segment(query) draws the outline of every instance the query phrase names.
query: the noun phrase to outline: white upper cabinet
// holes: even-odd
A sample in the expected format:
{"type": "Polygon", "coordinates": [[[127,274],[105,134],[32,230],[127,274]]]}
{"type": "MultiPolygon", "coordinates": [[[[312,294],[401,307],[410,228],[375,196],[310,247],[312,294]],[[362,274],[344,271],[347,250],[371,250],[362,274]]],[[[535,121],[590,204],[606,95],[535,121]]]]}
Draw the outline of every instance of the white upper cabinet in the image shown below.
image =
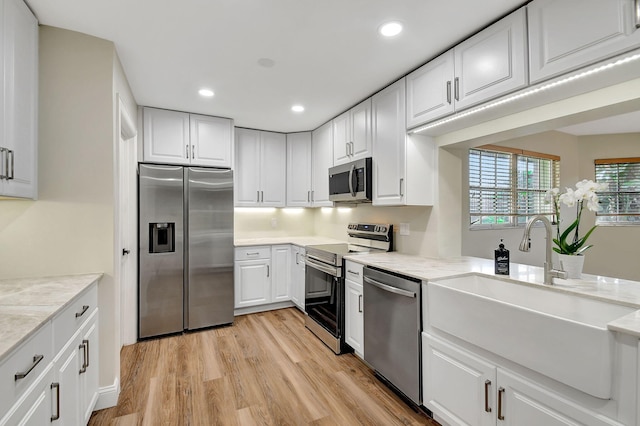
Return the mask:
{"type": "Polygon", "coordinates": [[[223,118],[191,114],[174,111],[145,107],[143,111],[144,133],[144,161],[149,162],[190,165],[210,166],[224,168],[231,168],[233,163],[233,120],[223,118]]]}
{"type": "Polygon", "coordinates": [[[530,60],[530,79],[534,83],[561,74],[639,46],[640,42],[640,32],[635,27],[634,0],[536,0],[528,5],[530,60]]]}
{"type": "Polygon", "coordinates": [[[333,206],[333,202],[329,200],[329,186],[328,169],[333,166],[333,146],[332,123],[328,122],[318,128],[312,132],[312,184],[311,201],[313,207],[329,207],[333,206]]]}
{"type": "Polygon", "coordinates": [[[235,148],[235,160],[236,164],[235,171],[234,187],[235,205],[239,207],[253,207],[257,206],[270,207],[284,207],[286,191],[286,138],[284,134],[237,128],[235,132],[236,139],[235,148]]]}
{"type": "Polygon", "coordinates": [[[286,205],[289,207],[307,207],[311,206],[312,177],[312,144],[310,132],[286,134],[287,150],[287,200],[286,205]]]}
{"type": "Polygon", "coordinates": [[[374,95],[372,99],[373,167],[372,179],[373,183],[373,205],[433,205],[435,195],[436,161],[436,146],[434,141],[428,137],[419,135],[407,135],[405,127],[405,79],[403,78],[374,95]]]}
{"type": "Polygon", "coordinates": [[[527,71],[527,57],[526,10],[522,8],[466,40],[455,47],[407,76],[407,128],[412,128],[456,111],[485,101],[524,87],[528,84],[527,71]]]}
{"type": "Polygon", "coordinates": [[[0,20],[3,24],[0,28],[0,60],[2,64],[0,71],[0,81],[4,82],[0,90],[2,97],[0,101],[0,163],[0,195],[15,197],[37,198],[37,116],[38,94],[37,86],[38,76],[38,22],[22,0],[2,0],[0,4],[0,20]]]}
{"type": "Polygon", "coordinates": [[[233,130],[233,124],[231,120],[223,118],[191,114],[189,118],[190,124],[190,132],[192,164],[223,168],[231,168],[233,163],[232,150],[233,130]]]}
{"type": "Polygon", "coordinates": [[[333,151],[334,153],[333,164],[338,165],[366,157],[371,155],[371,99],[369,98],[336,118],[332,121],[333,133],[333,151]]]}

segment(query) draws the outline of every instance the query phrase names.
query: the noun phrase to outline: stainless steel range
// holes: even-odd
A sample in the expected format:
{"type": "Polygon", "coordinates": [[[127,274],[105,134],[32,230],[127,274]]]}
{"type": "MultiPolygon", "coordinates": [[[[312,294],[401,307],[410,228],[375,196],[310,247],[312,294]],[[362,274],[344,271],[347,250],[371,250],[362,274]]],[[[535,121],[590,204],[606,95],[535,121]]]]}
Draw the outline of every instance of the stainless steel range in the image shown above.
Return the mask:
{"type": "Polygon", "coordinates": [[[305,280],[305,286],[306,326],[337,354],[345,352],[349,349],[344,340],[344,301],[345,295],[343,273],[343,256],[349,254],[393,251],[393,226],[389,224],[351,223],[347,226],[348,243],[307,246],[305,260],[306,267],[305,280]]]}

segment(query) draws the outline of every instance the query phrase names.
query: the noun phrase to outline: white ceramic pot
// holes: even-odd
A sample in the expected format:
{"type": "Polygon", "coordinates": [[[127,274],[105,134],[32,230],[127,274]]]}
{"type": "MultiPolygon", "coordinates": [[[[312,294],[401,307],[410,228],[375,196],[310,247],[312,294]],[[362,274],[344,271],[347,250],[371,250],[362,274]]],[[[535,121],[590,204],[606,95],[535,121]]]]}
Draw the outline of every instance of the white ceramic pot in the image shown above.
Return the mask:
{"type": "Polygon", "coordinates": [[[567,273],[567,278],[576,279],[581,278],[582,271],[583,269],[585,256],[581,255],[574,255],[558,254],[560,265],[560,269],[567,273]]]}

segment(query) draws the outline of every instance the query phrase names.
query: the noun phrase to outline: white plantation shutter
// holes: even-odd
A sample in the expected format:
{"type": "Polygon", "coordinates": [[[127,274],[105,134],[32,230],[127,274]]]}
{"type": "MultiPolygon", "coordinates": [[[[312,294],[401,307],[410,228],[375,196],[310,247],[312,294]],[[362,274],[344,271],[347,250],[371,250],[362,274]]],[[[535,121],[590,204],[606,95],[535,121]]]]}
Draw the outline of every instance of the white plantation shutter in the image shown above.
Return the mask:
{"type": "Polygon", "coordinates": [[[490,146],[489,149],[469,149],[469,210],[471,227],[502,226],[515,226],[526,223],[529,216],[540,214],[553,214],[552,205],[543,203],[546,190],[558,186],[559,176],[559,157],[511,149],[505,152],[503,147],[490,146]]]}
{"type": "Polygon", "coordinates": [[[596,214],[596,224],[603,225],[619,224],[624,225],[640,225],[640,158],[615,159],[595,160],[595,168],[596,182],[606,184],[606,190],[598,193],[600,201],[600,210],[596,214]]]}

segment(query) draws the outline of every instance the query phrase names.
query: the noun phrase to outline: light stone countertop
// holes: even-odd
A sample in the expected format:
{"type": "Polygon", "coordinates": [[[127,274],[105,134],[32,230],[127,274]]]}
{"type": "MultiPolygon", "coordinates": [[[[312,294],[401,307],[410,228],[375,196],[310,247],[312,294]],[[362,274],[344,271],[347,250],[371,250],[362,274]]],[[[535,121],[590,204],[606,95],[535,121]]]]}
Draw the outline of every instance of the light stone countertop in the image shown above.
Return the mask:
{"type": "Polygon", "coordinates": [[[0,279],[0,363],[16,348],[44,325],[57,313],[62,310],[78,295],[95,282],[101,278],[102,274],[89,274],[34,278],[0,279]]]}
{"type": "Polygon", "coordinates": [[[267,237],[245,238],[236,238],[234,241],[234,246],[239,247],[267,245],[290,244],[305,247],[310,245],[333,244],[345,243],[345,241],[319,236],[287,236],[285,237],[267,237]]]}
{"type": "MultiPolygon", "coordinates": [[[[609,323],[608,329],[640,337],[640,282],[586,274],[582,274],[581,279],[554,279],[554,286],[543,285],[543,268],[523,264],[511,263],[509,278],[517,281],[521,284],[544,287],[553,291],[557,291],[614,303],[635,308],[639,310],[609,323]]],[[[345,259],[412,277],[425,281],[435,281],[442,278],[448,278],[471,273],[479,273],[485,275],[494,275],[494,264],[493,260],[471,257],[458,257],[438,259],[407,255],[395,252],[386,253],[347,255],[345,259]]]]}

